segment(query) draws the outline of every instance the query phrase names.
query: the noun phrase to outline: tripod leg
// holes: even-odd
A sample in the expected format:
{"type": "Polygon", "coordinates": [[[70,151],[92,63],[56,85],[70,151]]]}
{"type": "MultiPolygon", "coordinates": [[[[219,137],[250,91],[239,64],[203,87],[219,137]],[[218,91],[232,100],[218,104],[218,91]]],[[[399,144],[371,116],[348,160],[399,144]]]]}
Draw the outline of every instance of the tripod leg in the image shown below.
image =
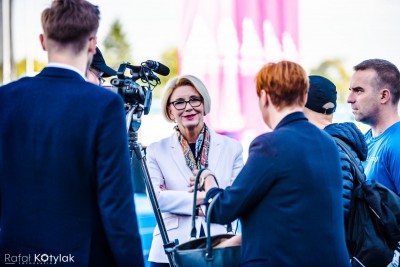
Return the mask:
{"type": "Polygon", "coordinates": [[[160,232],[164,246],[164,249],[171,267],[175,266],[172,256],[172,250],[175,245],[175,242],[170,242],[168,236],[162,216],[156,197],[154,190],[148,170],[145,160],[144,154],[140,144],[135,141],[133,143],[133,150],[132,157],[136,156],[136,158],[139,162],[140,168],[142,175],[148,194],[155,216],[160,232]]]}

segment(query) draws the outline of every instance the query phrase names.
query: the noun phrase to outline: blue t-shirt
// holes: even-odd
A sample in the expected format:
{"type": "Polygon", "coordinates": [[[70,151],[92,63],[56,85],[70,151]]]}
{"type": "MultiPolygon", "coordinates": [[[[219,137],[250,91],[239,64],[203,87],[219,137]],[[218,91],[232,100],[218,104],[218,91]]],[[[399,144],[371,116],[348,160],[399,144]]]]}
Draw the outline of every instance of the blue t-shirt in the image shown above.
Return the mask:
{"type": "Polygon", "coordinates": [[[368,147],[368,155],[367,159],[364,163],[364,168],[367,180],[375,180],[382,184],[393,191],[400,196],[400,122],[397,122],[384,131],[383,133],[376,137],[372,137],[372,132],[371,128],[365,135],[365,140],[368,147]]]}

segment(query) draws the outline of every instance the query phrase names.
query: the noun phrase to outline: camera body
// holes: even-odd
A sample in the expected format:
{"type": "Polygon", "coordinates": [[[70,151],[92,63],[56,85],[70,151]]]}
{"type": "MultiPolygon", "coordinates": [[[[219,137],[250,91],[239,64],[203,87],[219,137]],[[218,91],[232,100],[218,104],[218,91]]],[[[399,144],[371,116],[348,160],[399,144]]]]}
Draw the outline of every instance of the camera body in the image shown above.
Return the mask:
{"type": "Polygon", "coordinates": [[[142,107],[145,115],[149,113],[151,105],[152,97],[152,91],[154,87],[160,84],[160,80],[153,72],[151,68],[147,66],[146,62],[141,63],[141,66],[136,66],[132,65],[128,62],[123,62],[125,63],[120,64],[119,68],[117,72],[117,78],[113,78],[110,84],[118,89],[118,93],[123,99],[126,104],[130,106],[138,106],[142,107]],[[139,78],[144,83],[148,85],[146,86],[141,85],[136,82],[139,78]],[[126,76],[125,72],[130,69],[130,76],[126,76]]]}

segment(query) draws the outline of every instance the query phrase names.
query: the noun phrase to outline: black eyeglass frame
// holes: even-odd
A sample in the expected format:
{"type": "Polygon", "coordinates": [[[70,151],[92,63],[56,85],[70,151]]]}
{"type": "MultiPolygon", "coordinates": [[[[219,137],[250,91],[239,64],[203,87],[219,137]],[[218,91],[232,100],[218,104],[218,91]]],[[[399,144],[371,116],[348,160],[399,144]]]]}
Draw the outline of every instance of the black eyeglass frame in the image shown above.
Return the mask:
{"type": "Polygon", "coordinates": [[[199,107],[203,102],[203,98],[199,98],[195,97],[197,98],[192,98],[186,101],[187,100],[178,100],[170,102],[168,103],[173,105],[175,109],[180,110],[184,110],[186,107],[188,103],[189,103],[191,107],[199,107]],[[185,103],[185,105],[181,108],[177,108],[176,105],[181,103],[185,103]],[[193,105],[192,101],[199,101],[199,102],[198,106],[197,104],[193,105]]]}

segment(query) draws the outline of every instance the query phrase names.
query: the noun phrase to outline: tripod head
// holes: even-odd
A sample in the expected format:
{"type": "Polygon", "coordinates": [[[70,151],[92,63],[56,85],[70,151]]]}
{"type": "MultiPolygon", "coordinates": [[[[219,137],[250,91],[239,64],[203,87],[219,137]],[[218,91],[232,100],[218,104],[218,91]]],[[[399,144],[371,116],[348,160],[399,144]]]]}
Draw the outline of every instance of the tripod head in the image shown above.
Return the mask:
{"type": "Polygon", "coordinates": [[[126,114],[126,122],[127,132],[134,131],[132,132],[137,132],[139,129],[141,125],[141,117],[143,113],[144,110],[142,106],[141,105],[125,104],[126,114]]]}

